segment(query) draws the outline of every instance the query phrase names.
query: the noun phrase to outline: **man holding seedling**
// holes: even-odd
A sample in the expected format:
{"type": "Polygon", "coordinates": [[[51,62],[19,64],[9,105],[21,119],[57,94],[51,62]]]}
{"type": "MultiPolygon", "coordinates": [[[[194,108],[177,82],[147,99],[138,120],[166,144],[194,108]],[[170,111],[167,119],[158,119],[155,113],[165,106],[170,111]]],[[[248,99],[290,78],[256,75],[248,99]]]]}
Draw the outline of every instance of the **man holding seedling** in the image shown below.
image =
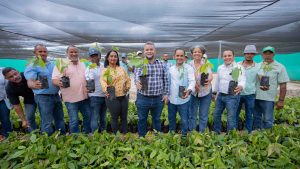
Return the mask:
{"type": "Polygon", "coordinates": [[[34,94],[34,98],[38,108],[41,118],[41,132],[46,132],[49,136],[54,132],[52,124],[54,120],[55,129],[60,131],[62,134],[65,133],[65,128],[63,108],[62,106],[61,99],[58,94],[59,88],[53,85],[52,80],[52,72],[56,64],[47,59],[48,53],[46,46],[42,44],[35,45],[33,53],[34,53],[35,57],[34,59],[39,63],[38,65],[32,64],[28,65],[24,72],[24,75],[27,80],[28,87],[32,89],[34,94]]]}
{"type": "Polygon", "coordinates": [[[138,132],[141,137],[145,136],[147,132],[147,119],[150,110],[152,117],[152,121],[153,129],[157,131],[161,131],[161,122],[160,118],[162,111],[164,102],[166,105],[168,102],[169,84],[167,71],[162,61],[160,61],[155,57],[156,51],[155,47],[153,42],[146,42],[144,46],[144,56],[145,54],[144,62],[141,68],[137,68],[135,72],[135,81],[138,91],[137,95],[136,104],[138,112],[138,132]]]}
{"type": "Polygon", "coordinates": [[[27,82],[25,78],[23,73],[20,73],[15,69],[11,67],[7,67],[2,70],[2,74],[3,74],[6,80],[8,80],[8,85],[7,83],[6,90],[7,96],[9,100],[22,122],[22,127],[24,128],[28,128],[29,132],[33,131],[33,130],[37,129],[37,127],[35,119],[35,114],[37,105],[36,104],[34,100],[34,95],[31,89],[28,87],[27,82]],[[23,109],[20,103],[20,101],[19,96],[23,97],[25,109],[25,115],[23,109]]]}
{"type": "Polygon", "coordinates": [[[236,129],[236,114],[239,103],[240,97],[240,92],[245,88],[246,76],[245,78],[244,68],[237,64],[234,60],[234,52],[231,50],[225,50],[223,53],[224,64],[218,67],[217,73],[217,77],[214,88],[213,93],[217,93],[217,97],[215,105],[214,116],[214,129],[217,133],[221,133],[221,117],[225,107],[227,111],[227,133],[231,130],[236,129]]]}
{"type": "Polygon", "coordinates": [[[252,129],[253,121],[253,116],[255,103],[256,81],[258,69],[259,69],[258,64],[253,61],[255,54],[257,54],[256,46],[254,45],[247,45],[244,50],[244,60],[238,63],[239,64],[245,69],[246,80],[246,84],[245,88],[241,91],[241,94],[239,106],[236,115],[237,128],[238,127],[239,121],[239,117],[241,109],[243,104],[245,105],[245,118],[246,116],[245,123],[245,127],[248,131],[248,133],[251,133],[252,129]]]}
{"type": "Polygon", "coordinates": [[[253,128],[255,129],[268,128],[272,128],[273,123],[274,119],[274,106],[277,94],[277,90],[278,86],[280,87],[279,98],[276,104],[276,109],[280,109],[283,108],[287,88],[286,85],[289,79],[287,72],[284,66],[278,62],[274,60],[275,50],[273,46],[268,46],[264,48],[263,47],[262,52],[263,62],[258,64],[259,69],[257,77],[256,88],[256,95],[255,106],[254,117],[253,128]]]}
{"type": "Polygon", "coordinates": [[[188,130],[188,114],[190,95],[194,90],[195,88],[195,78],[193,68],[189,65],[185,63],[185,50],[179,48],[175,50],[175,54],[174,58],[176,61],[176,65],[170,67],[169,70],[170,89],[169,98],[168,109],[169,131],[171,131],[172,132],[176,130],[176,116],[177,112],[179,112],[181,120],[181,125],[182,135],[184,136],[187,134],[188,130]]]}
{"type": "Polygon", "coordinates": [[[91,123],[90,118],[91,114],[89,102],[88,97],[88,91],[86,87],[85,68],[85,64],[79,61],[78,48],[72,45],[67,48],[66,52],[69,62],[66,67],[66,69],[61,69],[56,66],[53,70],[52,78],[53,80],[53,84],[59,87],[61,92],[63,101],[64,101],[68,111],[69,117],[69,127],[71,133],[80,133],[79,123],[79,119],[78,112],[81,111],[83,118],[83,129],[85,133],[91,133],[91,123]],[[66,83],[64,82],[69,81],[66,83]]]}
{"type": "Polygon", "coordinates": [[[89,58],[92,64],[92,65],[88,66],[86,70],[86,79],[88,80],[92,79],[94,80],[95,90],[94,92],[88,94],[89,96],[90,103],[91,109],[91,130],[93,134],[98,128],[101,132],[105,130],[106,130],[106,109],[105,98],[105,94],[102,89],[100,83],[100,77],[102,72],[104,68],[104,66],[100,64],[101,54],[99,50],[96,48],[92,47],[90,48],[89,49],[89,58]],[[98,123],[98,121],[100,124],[100,129],[98,123]],[[96,66],[91,66],[94,64],[96,66]]]}

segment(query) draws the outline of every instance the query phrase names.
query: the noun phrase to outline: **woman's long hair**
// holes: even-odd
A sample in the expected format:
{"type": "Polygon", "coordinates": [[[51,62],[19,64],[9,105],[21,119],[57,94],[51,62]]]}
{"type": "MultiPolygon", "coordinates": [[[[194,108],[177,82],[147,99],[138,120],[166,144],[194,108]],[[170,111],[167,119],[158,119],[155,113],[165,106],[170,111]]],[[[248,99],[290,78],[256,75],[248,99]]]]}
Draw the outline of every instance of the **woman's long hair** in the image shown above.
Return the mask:
{"type": "Polygon", "coordinates": [[[115,52],[117,56],[117,61],[116,65],[119,66],[120,66],[118,52],[114,50],[110,50],[106,55],[105,57],[104,66],[105,68],[109,65],[108,58],[111,52],[115,52]]]}

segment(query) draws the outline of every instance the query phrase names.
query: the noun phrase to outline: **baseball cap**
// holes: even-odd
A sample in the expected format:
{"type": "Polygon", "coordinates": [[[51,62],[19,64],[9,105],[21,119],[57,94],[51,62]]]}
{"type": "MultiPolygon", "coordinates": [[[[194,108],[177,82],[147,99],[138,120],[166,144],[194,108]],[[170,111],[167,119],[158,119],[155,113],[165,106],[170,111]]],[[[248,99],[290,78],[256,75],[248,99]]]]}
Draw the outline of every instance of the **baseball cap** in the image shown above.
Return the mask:
{"type": "Polygon", "coordinates": [[[97,48],[91,47],[89,49],[89,56],[97,54],[98,56],[100,54],[99,50],[97,48]]]}
{"type": "Polygon", "coordinates": [[[137,51],[137,55],[142,54],[142,52],[141,51],[137,51]]]}
{"type": "Polygon", "coordinates": [[[121,56],[122,58],[126,58],[127,56],[127,54],[126,53],[122,53],[121,56]]]}
{"type": "Polygon", "coordinates": [[[274,47],[270,46],[266,46],[268,47],[264,47],[262,50],[262,54],[263,53],[267,51],[271,51],[269,52],[275,53],[275,51],[274,47]]]}

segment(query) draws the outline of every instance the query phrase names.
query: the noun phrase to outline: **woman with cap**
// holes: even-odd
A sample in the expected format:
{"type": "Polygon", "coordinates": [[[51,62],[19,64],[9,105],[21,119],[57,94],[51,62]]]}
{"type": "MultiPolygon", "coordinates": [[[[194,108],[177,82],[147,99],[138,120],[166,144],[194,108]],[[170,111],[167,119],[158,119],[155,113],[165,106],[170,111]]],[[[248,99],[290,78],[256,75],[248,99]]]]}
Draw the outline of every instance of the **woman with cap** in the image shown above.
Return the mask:
{"type": "Polygon", "coordinates": [[[127,133],[127,124],[128,102],[128,97],[126,97],[126,94],[129,90],[131,86],[131,81],[129,77],[124,68],[123,69],[120,65],[119,59],[117,51],[112,50],[107,53],[107,54],[105,58],[104,66],[105,68],[102,73],[100,80],[101,85],[103,90],[106,95],[106,104],[111,114],[111,122],[112,132],[115,133],[119,130],[119,126],[118,121],[120,116],[121,122],[121,126],[120,130],[123,134],[127,133]],[[108,92],[107,87],[113,87],[115,90],[115,98],[111,98],[111,93],[108,92]]]}
{"type": "Polygon", "coordinates": [[[205,129],[207,125],[209,109],[211,103],[212,95],[212,91],[211,82],[213,78],[212,71],[210,67],[208,66],[205,71],[206,73],[207,71],[206,77],[202,75],[201,74],[205,73],[200,71],[201,67],[207,62],[205,62],[207,58],[202,57],[206,52],[206,51],[205,47],[201,45],[196,45],[198,46],[194,46],[190,49],[193,59],[189,64],[193,67],[196,80],[195,92],[192,93],[190,102],[189,117],[189,130],[191,131],[196,129],[197,121],[196,122],[197,117],[197,113],[199,109],[199,132],[204,132],[205,129]],[[201,81],[203,82],[201,85],[201,81]]]}

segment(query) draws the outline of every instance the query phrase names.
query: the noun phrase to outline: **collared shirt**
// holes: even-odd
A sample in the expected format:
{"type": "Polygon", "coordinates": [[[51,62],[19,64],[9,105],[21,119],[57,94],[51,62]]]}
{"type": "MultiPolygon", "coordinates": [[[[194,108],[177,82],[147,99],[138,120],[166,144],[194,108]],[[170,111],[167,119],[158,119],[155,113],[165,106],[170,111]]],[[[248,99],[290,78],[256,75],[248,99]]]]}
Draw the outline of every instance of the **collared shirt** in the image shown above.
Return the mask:
{"type": "Polygon", "coordinates": [[[289,77],[285,68],[283,65],[276,61],[274,61],[268,65],[272,67],[272,70],[267,73],[266,76],[269,76],[269,81],[270,87],[269,85],[269,90],[265,91],[261,90],[260,87],[260,80],[259,80],[261,76],[265,75],[263,69],[263,62],[259,63],[258,65],[259,69],[257,78],[256,89],[256,99],[270,101],[275,101],[277,94],[277,89],[279,84],[281,83],[285,83],[289,81],[289,77]]]}
{"type": "Polygon", "coordinates": [[[100,84],[100,77],[102,72],[104,68],[104,66],[102,65],[98,66],[96,66],[98,67],[93,69],[87,68],[85,74],[86,80],[94,79],[95,83],[95,90],[93,93],[89,93],[87,94],[91,97],[92,96],[101,97],[105,97],[105,95],[100,84]]]}
{"type": "Polygon", "coordinates": [[[233,62],[232,64],[225,66],[227,65],[223,64],[222,65],[218,67],[217,74],[217,78],[215,82],[214,91],[226,94],[228,94],[229,83],[232,79],[233,81],[231,74],[232,70],[237,67],[237,68],[241,69],[241,71],[238,80],[238,86],[242,86],[243,90],[245,88],[246,84],[246,78],[244,68],[236,63],[237,62],[233,62]]]}
{"type": "MultiPolygon", "coordinates": [[[[124,91],[128,91],[130,89],[131,85],[131,80],[128,75],[124,69],[125,68],[119,67],[121,66],[116,66],[116,67],[115,71],[111,71],[112,81],[111,87],[112,86],[116,87],[115,88],[115,94],[117,97],[126,95],[126,92],[124,91]]],[[[104,68],[104,69],[102,72],[100,81],[103,91],[105,92],[107,91],[107,87],[109,86],[107,82],[107,78],[104,77],[104,74],[107,69],[108,68],[104,68]]],[[[111,69],[113,69],[112,67],[111,69]]]]}
{"type": "MultiPolygon", "coordinates": [[[[76,65],[71,62],[70,63],[66,69],[64,75],[70,78],[70,87],[66,88],[60,88],[61,94],[62,94],[62,98],[64,102],[68,102],[73,103],[81,101],[88,98],[87,90],[86,89],[85,70],[85,65],[79,61],[77,65],[76,65]]],[[[56,66],[53,71],[52,78],[53,79],[60,79],[63,75],[58,70],[56,66]]]]}
{"type": "Polygon", "coordinates": [[[0,72],[1,70],[0,75],[0,101],[4,100],[6,97],[6,93],[5,88],[7,84],[7,79],[6,81],[2,73],[2,68],[0,68],[0,72]]]}
{"type": "MultiPolygon", "coordinates": [[[[212,87],[210,83],[208,86],[201,86],[200,84],[200,89],[198,93],[195,90],[192,94],[195,96],[202,97],[208,95],[211,91],[212,87]]],[[[195,65],[195,63],[193,59],[190,63],[189,61],[189,63],[192,67],[194,71],[195,75],[196,82],[197,81],[201,81],[201,73],[198,72],[198,71],[200,68],[204,63],[204,59],[201,59],[200,66],[200,67],[196,68],[195,65]]],[[[208,73],[211,74],[212,74],[212,71],[210,67],[206,68],[208,69],[208,73]]]]}
{"type": "Polygon", "coordinates": [[[254,62],[253,63],[251,66],[246,67],[243,65],[244,61],[242,61],[237,64],[242,65],[240,66],[244,67],[246,78],[246,84],[245,88],[241,91],[241,95],[250,95],[255,94],[256,90],[256,85],[255,87],[256,83],[257,75],[259,68],[258,64],[254,62]]]}
{"type": "Polygon", "coordinates": [[[36,80],[38,76],[39,75],[43,76],[47,76],[49,88],[47,89],[33,89],[34,94],[57,94],[59,90],[59,89],[57,86],[53,85],[52,80],[52,73],[55,66],[55,65],[53,62],[49,61],[46,62],[46,67],[44,68],[39,67],[41,66],[35,66],[31,65],[27,66],[24,72],[24,75],[27,80],[32,79],[32,80],[36,80]]]}
{"type": "MultiPolygon", "coordinates": [[[[148,90],[142,91],[144,90],[138,90],[139,93],[146,96],[151,96],[168,95],[169,91],[168,73],[162,61],[160,61],[156,59],[153,64],[149,63],[148,65],[147,63],[147,74],[148,86],[148,90]]],[[[143,68],[137,68],[135,72],[135,81],[138,81],[142,75],[142,72],[143,68]]]]}
{"type": "Polygon", "coordinates": [[[190,95],[188,98],[184,99],[180,98],[179,95],[179,86],[185,86],[186,88],[186,90],[190,90],[193,92],[195,89],[195,78],[193,68],[187,64],[183,64],[181,67],[177,67],[176,65],[171,66],[169,70],[170,88],[169,99],[172,104],[174,104],[178,105],[183,104],[189,101],[190,99],[190,95]]]}

